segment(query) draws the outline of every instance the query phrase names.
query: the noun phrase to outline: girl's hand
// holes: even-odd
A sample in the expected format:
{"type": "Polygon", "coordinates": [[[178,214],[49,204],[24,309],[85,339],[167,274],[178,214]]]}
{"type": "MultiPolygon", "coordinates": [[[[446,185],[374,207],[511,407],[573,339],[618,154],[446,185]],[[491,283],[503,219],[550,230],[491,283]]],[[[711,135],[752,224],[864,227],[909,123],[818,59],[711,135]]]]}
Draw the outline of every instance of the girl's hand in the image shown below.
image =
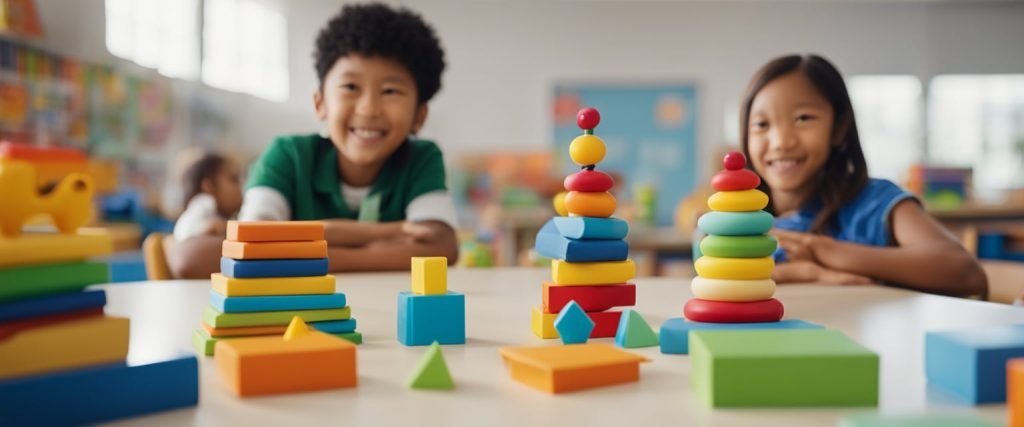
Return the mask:
{"type": "Polygon", "coordinates": [[[811,261],[815,263],[820,264],[816,251],[817,248],[831,240],[828,236],[792,231],[775,228],[769,233],[776,237],[780,246],[785,251],[787,259],[791,261],[811,261]]]}
{"type": "Polygon", "coordinates": [[[804,261],[793,261],[784,263],[777,266],[773,277],[778,283],[815,282],[843,285],[863,285],[876,283],[871,278],[851,273],[828,269],[812,261],[802,260],[804,261]]]}

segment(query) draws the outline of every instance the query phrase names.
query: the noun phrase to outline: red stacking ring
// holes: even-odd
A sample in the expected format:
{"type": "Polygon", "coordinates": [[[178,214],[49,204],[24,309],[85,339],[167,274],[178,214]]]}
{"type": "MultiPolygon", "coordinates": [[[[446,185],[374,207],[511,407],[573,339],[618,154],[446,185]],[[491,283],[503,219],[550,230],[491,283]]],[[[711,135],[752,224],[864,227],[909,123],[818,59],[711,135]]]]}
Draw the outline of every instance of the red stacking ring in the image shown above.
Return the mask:
{"type": "Polygon", "coordinates": [[[758,175],[752,171],[747,169],[729,170],[719,172],[714,175],[711,182],[713,189],[717,191],[740,191],[753,189],[757,188],[761,181],[758,175]]]}
{"type": "Polygon", "coordinates": [[[728,302],[703,300],[694,298],[687,301],[684,307],[684,315],[689,321],[711,323],[751,323],[774,322],[781,320],[784,313],[784,306],[776,299],[772,299],[750,302],[728,302]]]}

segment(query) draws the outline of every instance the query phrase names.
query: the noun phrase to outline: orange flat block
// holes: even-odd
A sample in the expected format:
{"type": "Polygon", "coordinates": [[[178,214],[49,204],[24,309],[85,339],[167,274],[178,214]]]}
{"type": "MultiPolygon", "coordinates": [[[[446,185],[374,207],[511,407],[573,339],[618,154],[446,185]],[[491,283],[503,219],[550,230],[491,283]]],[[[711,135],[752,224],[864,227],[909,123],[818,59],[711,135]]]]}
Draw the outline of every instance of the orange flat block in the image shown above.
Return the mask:
{"type": "Polygon", "coordinates": [[[1007,399],[1006,403],[1009,414],[1009,427],[1024,427],[1024,359],[1011,359],[1007,364],[1007,399]]]}
{"type": "Polygon", "coordinates": [[[227,258],[240,259],[318,259],[327,257],[327,242],[323,240],[295,242],[244,242],[225,240],[222,246],[222,255],[227,258]]]}
{"type": "Polygon", "coordinates": [[[249,222],[229,221],[227,228],[227,240],[243,242],[279,242],[324,240],[324,223],[317,221],[255,221],[249,222]]]}
{"type": "Polygon", "coordinates": [[[202,326],[211,337],[226,337],[249,336],[272,335],[279,335],[284,333],[287,329],[287,325],[260,326],[242,327],[215,328],[203,323],[202,326]]]}
{"type": "Polygon", "coordinates": [[[513,379],[539,390],[554,394],[623,383],[639,381],[639,363],[649,361],[644,357],[624,351],[604,343],[588,343],[559,346],[529,347],[506,347],[499,350],[513,379]]]}
{"type": "Polygon", "coordinates": [[[38,147],[27,144],[21,144],[9,142],[2,142],[0,145],[0,158],[16,159],[36,163],[63,163],[84,164],[87,159],[83,151],[77,149],[69,148],[38,147]]]}
{"type": "Polygon", "coordinates": [[[357,386],[356,346],[346,340],[323,333],[312,331],[305,335],[287,340],[280,336],[241,338],[217,341],[214,354],[216,365],[227,385],[239,396],[250,396],[357,386]]]}

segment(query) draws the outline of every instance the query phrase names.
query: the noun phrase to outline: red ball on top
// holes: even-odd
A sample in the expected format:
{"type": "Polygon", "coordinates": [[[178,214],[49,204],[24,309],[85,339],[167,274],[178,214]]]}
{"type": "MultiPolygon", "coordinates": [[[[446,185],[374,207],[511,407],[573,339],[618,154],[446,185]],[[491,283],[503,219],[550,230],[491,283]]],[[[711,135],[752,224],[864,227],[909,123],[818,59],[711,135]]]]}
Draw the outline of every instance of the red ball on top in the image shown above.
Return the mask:
{"type": "Polygon", "coordinates": [[[600,122],[600,114],[598,110],[592,107],[586,107],[579,111],[577,115],[577,124],[580,129],[595,129],[600,122]]]}
{"type": "Polygon", "coordinates": [[[730,152],[724,156],[723,163],[724,167],[728,170],[739,170],[744,168],[746,163],[745,157],[742,153],[737,151],[732,151],[734,152],[730,152]]]}

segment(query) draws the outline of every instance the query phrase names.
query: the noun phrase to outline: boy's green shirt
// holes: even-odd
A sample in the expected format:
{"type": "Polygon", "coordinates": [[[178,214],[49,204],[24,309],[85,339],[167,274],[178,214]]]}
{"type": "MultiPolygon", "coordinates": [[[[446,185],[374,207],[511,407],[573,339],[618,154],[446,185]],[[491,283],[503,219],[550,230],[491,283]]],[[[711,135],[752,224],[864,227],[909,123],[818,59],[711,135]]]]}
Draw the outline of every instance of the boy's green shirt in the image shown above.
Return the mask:
{"type": "Polygon", "coordinates": [[[404,221],[408,204],[417,197],[433,191],[446,190],[444,162],[440,150],[433,142],[422,140],[408,140],[388,158],[373,183],[369,194],[363,202],[360,212],[350,209],[342,199],[338,157],[338,152],[330,140],[314,134],[310,135],[286,136],[277,138],[252,166],[245,189],[260,186],[273,188],[282,194],[291,207],[291,220],[311,220],[336,218],[359,219],[365,221],[404,221]]]}

